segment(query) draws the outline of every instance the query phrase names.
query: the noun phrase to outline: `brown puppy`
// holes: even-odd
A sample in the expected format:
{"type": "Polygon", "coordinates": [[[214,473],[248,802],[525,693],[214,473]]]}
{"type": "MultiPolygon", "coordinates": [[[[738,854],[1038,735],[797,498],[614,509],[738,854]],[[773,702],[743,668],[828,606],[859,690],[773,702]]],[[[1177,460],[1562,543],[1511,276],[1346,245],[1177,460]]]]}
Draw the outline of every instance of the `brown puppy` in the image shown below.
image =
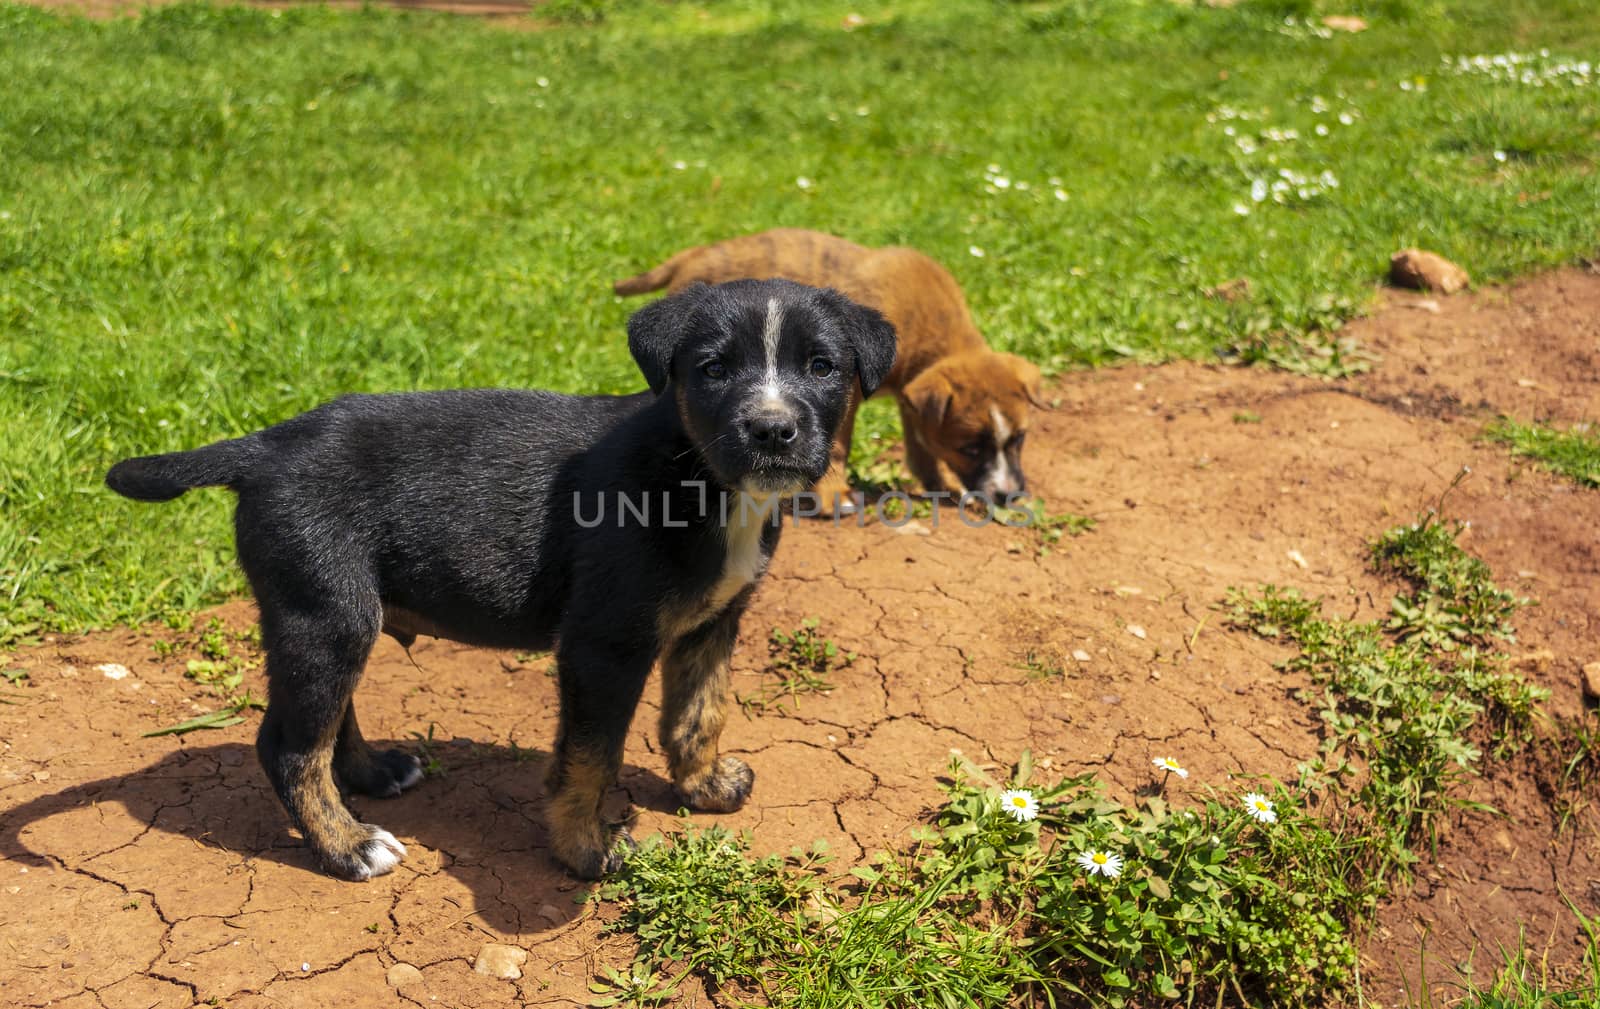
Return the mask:
{"type": "MultiPolygon", "coordinates": [[[[802,229],[777,229],[683,250],[652,270],[615,283],[618,295],[632,295],[664,288],[671,293],[691,283],[780,277],[811,285],[834,288],[859,303],[879,310],[894,326],[900,339],[897,361],[878,391],[893,393],[899,401],[909,469],[927,491],[969,491],[985,494],[998,504],[1027,490],[1020,456],[1029,420],[1029,405],[1041,406],[1039,368],[1019,356],[991,351],[973,323],[963,295],[953,276],[938,262],[914,249],[902,247],[869,248],[830,235],[802,229]]],[[[847,499],[846,467],[859,395],[852,402],[836,435],[829,471],[816,489],[825,504],[847,499]]]]}

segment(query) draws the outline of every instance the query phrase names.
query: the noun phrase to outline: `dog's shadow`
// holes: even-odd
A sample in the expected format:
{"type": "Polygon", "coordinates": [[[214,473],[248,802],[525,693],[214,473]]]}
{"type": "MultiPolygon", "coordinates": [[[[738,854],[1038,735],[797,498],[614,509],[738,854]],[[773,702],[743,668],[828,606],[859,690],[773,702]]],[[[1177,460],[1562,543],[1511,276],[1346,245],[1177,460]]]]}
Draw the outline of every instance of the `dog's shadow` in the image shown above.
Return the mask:
{"type": "MultiPolygon", "coordinates": [[[[357,818],[383,826],[410,843],[413,850],[395,874],[444,872],[473,891],[475,910],[487,926],[505,933],[537,932],[559,927],[582,913],[579,897],[593,887],[570,876],[549,854],[542,799],[547,752],[456,738],[423,750],[430,775],[396,800],[346,797],[357,818]]],[[[289,888],[300,888],[316,876],[335,886],[374,886],[383,884],[342,883],[326,878],[308,849],[292,829],[249,744],[234,742],[178,749],[142,770],[79,783],[23,803],[0,814],[0,857],[23,866],[83,865],[119,849],[114,837],[103,849],[80,843],[74,827],[50,827],[48,821],[92,808],[121,807],[132,820],[148,825],[147,833],[185,838],[244,863],[259,862],[290,870],[273,874],[289,888]]],[[[618,819],[630,805],[670,813],[679,808],[671,784],[653,772],[628,764],[620,776],[625,790],[613,789],[604,807],[609,819],[618,819]]],[[[165,881],[184,860],[187,845],[159,853],[165,881]]],[[[158,892],[158,879],[147,885],[126,869],[117,880],[131,890],[158,892]]],[[[380,748],[414,745],[372,740],[380,748]]],[[[194,871],[208,871],[214,860],[203,860],[194,871]]]]}

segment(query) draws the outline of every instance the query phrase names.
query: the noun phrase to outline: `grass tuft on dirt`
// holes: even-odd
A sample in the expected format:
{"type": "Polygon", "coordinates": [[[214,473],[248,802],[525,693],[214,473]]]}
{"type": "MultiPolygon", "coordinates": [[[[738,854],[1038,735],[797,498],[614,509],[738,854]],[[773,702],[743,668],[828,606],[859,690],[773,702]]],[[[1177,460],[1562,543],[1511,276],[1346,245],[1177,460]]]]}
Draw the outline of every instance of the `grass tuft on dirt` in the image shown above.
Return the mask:
{"type": "MultiPolygon", "coordinates": [[[[1341,374],[1358,361],[1329,331],[1367,304],[1394,248],[1435,247],[1487,283],[1593,253],[1595,83],[1571,70],[1600,52],[1600,25],[1588,0],[1401,0],[1346,4],[1243,0],[1238,5],[910,0],[851,20],[852,3],[738,0],[708,5],[571,1],[550,7],[561,23],[531,34],[424,13],[181,4],[102,23],[0,5],[0,58],[8,83],[0,124],[0,616],[0,642],[187,611],[240,593],[223,494],[205,491],[157,508],[116,499],[100,485],[106,467],[123,456],[187,448],[275,423],[341,393],[484,385],[614,393],[639,387],[621,334],[632,303],[612,298],[608,284],[686,245],[776,225],[816,227],[869,243],[911,243],[951,265],[990,341],[1056,370],[1122,361],[1215,356],[1341,374]],[[1357,12],[1371,23],[1358,35],[1324,29],[1317,15],[1357,12]]],[[[875,402],[860,425],[863,446],[894,431],[893,408],[875,402]]]]}
{"type": "Polygon", "coordinates": [[[1600,436],[1587,424],[1564,431],[1536,424],[1521,424],[1509,418],[1502,418],[1485,429],[1486,439],[1507,445],[1513,455],[1533,459],[1544,468],[1587,488],[1600,487],[1600,436]]]}

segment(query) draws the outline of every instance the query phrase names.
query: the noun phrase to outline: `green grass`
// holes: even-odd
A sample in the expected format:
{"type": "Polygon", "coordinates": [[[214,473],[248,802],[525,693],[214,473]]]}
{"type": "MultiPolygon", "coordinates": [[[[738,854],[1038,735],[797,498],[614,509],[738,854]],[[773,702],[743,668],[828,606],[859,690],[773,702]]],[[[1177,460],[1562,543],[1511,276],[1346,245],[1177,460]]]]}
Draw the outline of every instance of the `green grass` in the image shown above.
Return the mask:
{"type": "MultiPolygon", "coordinates": [[[[1275,586],[1231,594],[1226,608],[1233,626],[1299,646],[1285,667],[1306,673],[1313,685],[1301,698],[1317,709],[1324,727],[1322,748],[1290,782],[1206,783],[1158,769],[1130,802],[1111,800],[1091,774],[1035,784],[1027,755],[1005,783],[958,758],[953,762],[943,806],[906,851],[881,854],[841,875],[815,851],[756,858],[747,841],[714,828],[649,839],[598,896],[617,905],[612,927],[638,937],[639,956],[629,971],[612,971],[594,983],[604,1005],[654,1005],[669,997],[686,976],[699,972],[731,1003],[804,1009],[920,1007],[1221,1005],[1296,1007],[1335,1004],[1358,993],[1357,944],[1380,900],[1409,879],[1447,812],[1468,807],[1469,782],[1489,757],[1509,758],[1534,746],[1533,722],[1544,693],[1501,667],[1517,600],[1495,587],[1489,569],[1455,543],[1461,529],[1430,512],[1371,543],[1373,566],[1407,582],[1406,599],[1430,599],[1453,617],[1430,635],[1403,621],[1354,622],[1322,616],[1321,602],[1275,586]],[[1115,876],[1089,874],[1080,859],[1096,851],[1121,861],[1115,876]],[[1038,815],[1008,815],[1007,789],[1028,789],[1038,815]],[[1272,817],[1251,815],[1264,802],[1272,817]]],[[[1481,1009],[1542,1009],[1589,1004],[1600,976],[1591,945],[1585,980],[1558,984],[1513,950],[1485,989],[1463,986],[1481,1009]]],[[[1576,764],[1592,765],[1592,736],[1578,738],[1561,784],[1569,787],[1576,764]]]]}
{"type": "Polygon", "coordinates": [[[1591,488],[1600,487],[1600,439],[1587,424],[1564,432],[1536,424],[1524,425],[1505,417],[1486,428],[1485,437],[1508,446],[1513,455],[1534,459],[1544,468],[1567,478],[1581,486],[1591,488]]]}
{"type": "MultiPolygon", "coordinates": [[[[1311,0],[1248,0],[1227,11],[1155,0],[1121,3],[910,0],[864,10],[869,22],[846,32],[847,2],[567,3],[551,30],[519,33],[440,15],[176,6],[101,24],[5,5],[0,13],[0,515],[0,641],[187,610],[238,593],[225,496],[209,491],[160,508],[123,502],[100,487],[104,469],[123,455],[185,448],[273,423],[343,392],[508,384],[602,393],[639,387],[621,335],[630,309],[607,286],[684,245],[776,225],[815,226],[871,243],[914,243],[952,266],[991,342],[1055,369],[1216,353],[1326,372],[1360,366],[1348,348],[1315,333],[1362,309],[1394,248],[1435,247],[1487,282],[1592,253],[1600,177],[1588,165],[1600,113],[1594,85],[1532,87],[1446,69],[1440,57],[1552,49],[1550,63],[1600,55],[1600,16],[1586,0],[1364,0],[1327,8],[1370,17],[1371,31],[1322,39],[1308,28],[1311,0]],[[1251,278],[1249,299],[1210,299],[1205,290],[1239,275],[1251,278]],[[1250,187],[1278,180],[1280,168],[1307,180],[1258,203],[1250,187]]],[[[892,411],[876,406],[863,420],[863,444],[892,431],[892,411]]]]}

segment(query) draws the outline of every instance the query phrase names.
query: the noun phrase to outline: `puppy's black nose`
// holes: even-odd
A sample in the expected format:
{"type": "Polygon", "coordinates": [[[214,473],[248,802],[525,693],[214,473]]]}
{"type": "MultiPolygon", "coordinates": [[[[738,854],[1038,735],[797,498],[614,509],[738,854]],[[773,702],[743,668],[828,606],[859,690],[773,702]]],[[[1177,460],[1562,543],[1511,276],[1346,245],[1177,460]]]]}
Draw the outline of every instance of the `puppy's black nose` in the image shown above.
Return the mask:
{"type": "Polygon", "coordinates": [[[786,410],[768,408],[745,421],[746,429],[753,442],[763,448],[772,449],[782,449],[794,441],[798,434],[798,424],[793,414],[786,410]]]}

